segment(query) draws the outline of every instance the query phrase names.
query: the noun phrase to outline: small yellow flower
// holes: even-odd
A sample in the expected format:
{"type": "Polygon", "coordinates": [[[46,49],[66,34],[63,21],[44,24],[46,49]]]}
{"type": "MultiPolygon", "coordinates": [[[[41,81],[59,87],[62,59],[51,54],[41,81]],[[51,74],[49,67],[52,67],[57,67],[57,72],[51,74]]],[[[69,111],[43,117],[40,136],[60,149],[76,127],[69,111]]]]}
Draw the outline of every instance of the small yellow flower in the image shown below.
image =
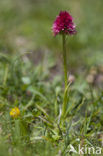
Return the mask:
{"type": "Polygon", "coordinates": [[[20,115],[20,111],[18,107],[14,107],[16,108],[12,108],[12,110],[10,112],[10,116],[14,118],[16,118],[20,115]]]}

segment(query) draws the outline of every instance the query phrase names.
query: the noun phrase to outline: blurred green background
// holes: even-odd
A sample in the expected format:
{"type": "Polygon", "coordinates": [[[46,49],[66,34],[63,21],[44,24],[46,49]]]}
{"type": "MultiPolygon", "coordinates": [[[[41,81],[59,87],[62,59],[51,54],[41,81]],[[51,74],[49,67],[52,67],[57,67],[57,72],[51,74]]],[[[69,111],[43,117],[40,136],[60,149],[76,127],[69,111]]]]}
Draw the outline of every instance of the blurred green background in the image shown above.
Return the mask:
{"type": "Polygon", "coordinates": [[[0,53],[8,53],[12,55],[16,53],[29,52],[33,52],[34,58],[37,52],[43,55],[47,51],[51,53],[54,58],[61,54],[62,49],[61,40],[61,36],[53,37],[52,31],[51,29],[53,22],[55,18],[58,14],[60,10],[66,10],[72,14],[74,21],[77,26],[77,35],[72,37],[68,36],[67,44],[68,58],[69,66],[74,69],[80,68],[81,67],[86,68],[92,65],[99,65],[103,63],[103,51],[102,53],[103,45],[103,10],[102,8],[103,4],[103,0],[14,0],[0,0],[0,53]]]}

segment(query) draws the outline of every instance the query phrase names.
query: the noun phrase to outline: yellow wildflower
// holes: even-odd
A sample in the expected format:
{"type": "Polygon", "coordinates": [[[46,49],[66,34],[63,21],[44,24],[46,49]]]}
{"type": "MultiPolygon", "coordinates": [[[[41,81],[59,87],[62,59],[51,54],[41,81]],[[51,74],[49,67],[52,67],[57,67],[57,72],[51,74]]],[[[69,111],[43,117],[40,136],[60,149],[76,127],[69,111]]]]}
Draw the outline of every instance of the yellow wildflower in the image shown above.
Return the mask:
{"type": "Polygon", "coordinates": [[[12,108],[12,110],[10,112],[10,116],[14,118],[16,118],[20,115],[20,111],[18,107],[14,107],[16,108],[12,108]]]}

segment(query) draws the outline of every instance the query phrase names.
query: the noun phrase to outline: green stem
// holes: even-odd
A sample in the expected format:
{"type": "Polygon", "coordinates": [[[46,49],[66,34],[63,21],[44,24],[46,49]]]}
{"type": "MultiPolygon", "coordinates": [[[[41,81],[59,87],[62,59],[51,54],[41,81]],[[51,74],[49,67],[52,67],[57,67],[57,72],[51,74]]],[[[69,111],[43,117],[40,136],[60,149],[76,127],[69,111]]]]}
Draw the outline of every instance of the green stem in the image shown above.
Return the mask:
{"type": "Polygon", "coordinates": [[[62,35],[63,43],[63,60],[64,70],[65,84],[64,98],[63,102],[62,111],[62,118],[63,118],[66,112],[67,104],[67,87],[68,83],[67,78],[68,80],[67,73],[67,66],[66,53],[66,35],[64,34],[62,35]]]}
{"type": "Polygon", "coordinates": [[[67,86],[67,67],[66,54],[66,35],[64,34],[62,35],[63,43],[63,61],[64,69],[65,83],[65,89],[67,86]]]}

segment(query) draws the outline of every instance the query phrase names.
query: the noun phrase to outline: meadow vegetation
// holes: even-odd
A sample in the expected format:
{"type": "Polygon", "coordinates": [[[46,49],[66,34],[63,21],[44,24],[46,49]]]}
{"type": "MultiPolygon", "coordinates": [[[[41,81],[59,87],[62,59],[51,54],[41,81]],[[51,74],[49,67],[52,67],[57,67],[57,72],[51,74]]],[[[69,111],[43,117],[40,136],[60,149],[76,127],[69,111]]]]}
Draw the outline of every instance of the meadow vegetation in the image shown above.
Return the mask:
{"type": "Polygon", "coordinates": [[[103,147],[103,15],[103,1],[101,0],[71,0],[14,0],[0,0],[0,156],[59,156],[70,156],[68,155],[76,156],[76,153],[69,153],[69,148],[71,143],[77,150],[79,144],[82,146],[103,147]],[[64,93],[64,80],[62,62],[62,40],[61,36],[54,37],[51,28],[54,20],[60,11],[61,10],[67,10],[73,15],[77,28],[77,35],[73,36],[68,36],[67,43],[67,55],[68,71],[69,75],[68,80],[71,84],[68,91],[68,100],[66,113],[62,125],[60,122],[60,116],[64,93]],[[16,107],[19,109],[16,117],[13,114],[12,109],[16,107]]]}

